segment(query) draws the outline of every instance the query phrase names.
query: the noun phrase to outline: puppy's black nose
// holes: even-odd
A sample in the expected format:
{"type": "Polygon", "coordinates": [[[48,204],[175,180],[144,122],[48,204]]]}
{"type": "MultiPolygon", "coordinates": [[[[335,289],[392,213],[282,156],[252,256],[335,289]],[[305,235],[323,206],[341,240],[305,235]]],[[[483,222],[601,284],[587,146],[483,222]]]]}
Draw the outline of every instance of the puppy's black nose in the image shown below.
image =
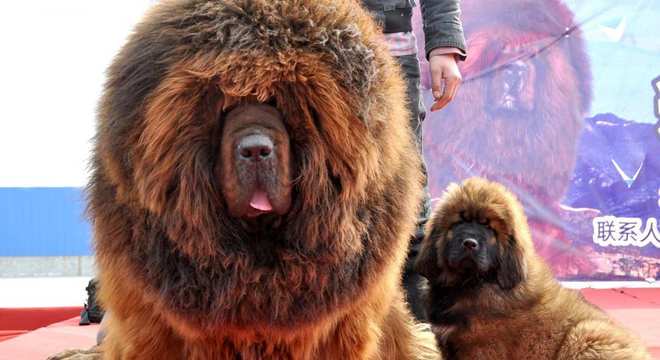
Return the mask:
{"type": "Polygon", "coordinates": [[[474,239],[472,238],[468,238],[464,240],[463,241],[463,247],[467,250],[474,251],[478,250],[479,246],[478,242],[474,239]]]}
{"type": "Polygon", "coordinates": [[[253,135],[249,135],[240,140],[238,144],[238,152],[241,159],[244,160],[256,161],[268,159],[273,152],[273,148],[274,146],[272,140],[267,136],[259,134],[255,134],[253,135]]]}

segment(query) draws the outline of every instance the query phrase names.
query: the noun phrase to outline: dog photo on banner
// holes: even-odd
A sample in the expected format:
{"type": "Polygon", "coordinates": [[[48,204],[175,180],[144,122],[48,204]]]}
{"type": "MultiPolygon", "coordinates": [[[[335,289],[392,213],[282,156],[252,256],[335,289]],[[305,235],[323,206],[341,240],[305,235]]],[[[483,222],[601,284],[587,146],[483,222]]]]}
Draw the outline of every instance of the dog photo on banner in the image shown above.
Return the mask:
{"type": "MultiPolygon", "coordinates": [[[[660,274],[660,142],[658,108],[658,90],[660,39],[648,29],[657,28],[660,6],[654,1],[619,2],[615,1],[495,1],[463,0],[461,5],[469,56],[466,62],[459,64],[464,80],[456,99],[444,111],[426,113],[424,147],[431,193],[437,199],[448,183],[476,175],[499,181],[511,188],[524,203],[537,250],[550,264],[556,276],[563,280],[654,281],[660,274]]],[[[430,76],[425,58],[419,57],[422,64],[422,84],[428,89],[430,76]]],[[[424,46],[421,20],[417,15],[415,26],[419,47],[424,46]]],[[[426,90],[427,107],[431,99],[430,90],[426,90]]]]}

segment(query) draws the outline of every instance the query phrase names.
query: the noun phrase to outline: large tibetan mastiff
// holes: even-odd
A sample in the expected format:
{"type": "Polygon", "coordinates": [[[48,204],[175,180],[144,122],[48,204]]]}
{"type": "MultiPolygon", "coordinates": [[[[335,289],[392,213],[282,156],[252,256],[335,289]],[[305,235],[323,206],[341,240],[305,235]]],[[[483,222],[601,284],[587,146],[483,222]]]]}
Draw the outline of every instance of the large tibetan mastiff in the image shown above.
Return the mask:
{"type": "Polygon", "coordinates": [[[523,210],[517,199],[501,185],[478,178],[470,178],[460,186],[455,184],[448,189],[428,226],[428,235],[424,240],[415,267],[430,281],[427,302],[427,308],[434,333],[446,359],[651,359],[638,339],[609,319],[606,314],[584,300],[577,291],[562,288],[540,257],[535,253],[523,210]]]}
{"type": "Polygon", "coordinates": [[[437,356],[433,339],[417,330],[403,300],[400,277],[421,193],[420,161],[414,147],[404,101],[405,85],[368,13],[350,0],[171,0],[157,4],[138,27],[111,66],[102,102],[89,193],[100,279],[100,299],[112,315],[101,351],[110,359],[413,359],[437,356]]]}

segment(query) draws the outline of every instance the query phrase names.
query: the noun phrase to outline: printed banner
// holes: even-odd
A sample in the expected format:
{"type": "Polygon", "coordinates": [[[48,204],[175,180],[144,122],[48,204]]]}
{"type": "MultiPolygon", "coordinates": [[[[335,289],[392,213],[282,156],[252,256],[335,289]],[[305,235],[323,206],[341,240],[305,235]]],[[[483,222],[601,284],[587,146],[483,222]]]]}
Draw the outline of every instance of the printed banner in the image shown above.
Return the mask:
{"type": "MultiPolygon", "coordinates": [[[[537,249],[550,264],[558,277],[564,280],[652,280],[660,277],[660,39],[660,1],[633,1],[463,0],[462,4],[464,25],[468,47],[468,59],[460,64],[464,81],[454,101],[442,111],[426,114],[424,126],[424,148],[432,197],[438,197],[448,184],[472,176],[482,176],[502,182],[515,192],[525,205],[537,249]]],[[[427,110],[432,101],[428,63],[420,54],[423,75],[422,84],[427,110]]],[[[414,25],[419,48],[424,44],[418,8],[414,25]]]]}

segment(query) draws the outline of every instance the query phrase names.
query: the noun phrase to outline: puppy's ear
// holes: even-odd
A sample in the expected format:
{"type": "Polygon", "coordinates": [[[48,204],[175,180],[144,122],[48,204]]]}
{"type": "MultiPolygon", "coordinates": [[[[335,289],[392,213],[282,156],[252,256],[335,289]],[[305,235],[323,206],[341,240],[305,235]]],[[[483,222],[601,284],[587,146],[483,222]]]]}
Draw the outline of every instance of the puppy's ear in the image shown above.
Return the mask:
{"type": "Polygon", "coordinates": [[[438,235],[433,232],[428,236],[427,236],[421,244],[420,250],[415,260],[414,267],[414,271],[431,281],[432,281],[440,275],[440,267],[438,259],[437,249],[435,245],[435,238],[436,240],[438,235]]]}
{"type": "Polygon", "coordinates": [[[514,239],[511,235],[507,244],[500,249],[498,256],[499,268],[497,274],[497,284],[504,290],[510,290],[520,283],[524,278],[524,272],[522,258],[522,254],[514,239]]]}

